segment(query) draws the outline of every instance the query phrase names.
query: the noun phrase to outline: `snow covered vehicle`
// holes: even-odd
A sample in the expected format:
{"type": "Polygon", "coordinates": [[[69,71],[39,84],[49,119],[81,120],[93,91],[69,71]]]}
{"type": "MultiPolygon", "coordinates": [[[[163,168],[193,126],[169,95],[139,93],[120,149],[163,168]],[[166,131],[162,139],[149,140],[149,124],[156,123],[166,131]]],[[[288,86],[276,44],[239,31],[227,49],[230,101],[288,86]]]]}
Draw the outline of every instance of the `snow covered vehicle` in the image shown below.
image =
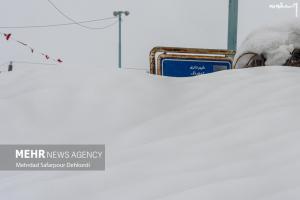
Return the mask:
{"type": "Polygon", "coordinates": [[[234,68],[245,68],[263,66],[270,66],[274,65],[285,66],[295,66],[300,67],[300,25],[299,21],[294,21],[294,22],[282,24],[275,26],[264,27],[253,32],[247,37],[238,50],[235,59],[234,64],[234,68]]]}
{"type": "MultiPolygon", "coordinates": [[[[263,53],[262,54],[258,54],[253,52],[246,52],[239,56],[236,61],[235,64],[235,68],[237,68],[236,66],[240,66],[238,68],[246,68],[262,66],[266,66],[266,59],[263,53]],[[242,64],[238,62],[245,59],[249,61],[247,62],[242,64]]],[[[295,50],[291,53],[291,57],[282,65],[285,66],[293,66],[300,67],[300,49],[293,49],[295,50]]]]}

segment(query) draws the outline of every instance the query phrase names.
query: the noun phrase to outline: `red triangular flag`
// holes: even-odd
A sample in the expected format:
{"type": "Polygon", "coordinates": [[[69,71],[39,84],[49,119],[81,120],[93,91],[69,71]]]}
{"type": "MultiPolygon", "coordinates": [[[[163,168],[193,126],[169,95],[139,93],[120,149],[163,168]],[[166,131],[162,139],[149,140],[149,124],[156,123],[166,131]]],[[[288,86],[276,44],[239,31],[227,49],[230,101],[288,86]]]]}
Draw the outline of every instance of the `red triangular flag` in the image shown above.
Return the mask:
{"type": "Polygon", "coordinates": [[[10,33],[8,34],[4,34],[5,39],[8,40],[10,39],[12,34],[10,33]]]}

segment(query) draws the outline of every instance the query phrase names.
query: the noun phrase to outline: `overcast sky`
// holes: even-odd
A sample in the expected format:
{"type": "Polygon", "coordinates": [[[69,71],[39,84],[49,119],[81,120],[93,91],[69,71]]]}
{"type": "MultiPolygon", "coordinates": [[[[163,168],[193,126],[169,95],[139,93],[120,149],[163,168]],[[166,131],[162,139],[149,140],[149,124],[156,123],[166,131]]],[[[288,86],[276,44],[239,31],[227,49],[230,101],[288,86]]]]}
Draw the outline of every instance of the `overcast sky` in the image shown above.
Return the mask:
{"type": "MultiPolygon", "coordinates": [[[[124,66],[133,67],[148,68],[148,54],[153,46],[171,46],[205,48],[226,48],[227,40],[227,26],[228,0],[152,0],[146,1],[138,0],[51,0],[68,15],[77,20],[84,20],[97,18],[110,17],[114,10],[129,10],[131,15],[125,18],[123,24],[124,30],[123,38],[124,66]]],[[[87,30],[75,25],[68,27],[37,29],[2,29],[1,32],[13,33],[13,37],[29,44],[37,49],[50,55],[55,58],[59,57],[63,59],[65,64],[72,66],[73,65],[105,67],[117,67],[117,26],[104,30],[87,30]]],[[[37,25],[70,22],[53,9],[47,0],[11,0],[1,2],[0,26],[37,25]]],[[[280,10],[270,9],[268,5],[282,2],[290,4],[298,1],[291,0],[240,0],[239,13],[239,33],[238,38],[239,44],[250,31],[260,26],[296,18],[294,10],[280,10]]],[[[45,62],[44,58],[39,55],[33,55],[26,49],[15,43],[6,41],[2,38],[0,42],[0,62],[5,62],[9,60],[18,60],[36,62],[45,62]]],[[[89,25],[102,27],[114,21],[106,21],[89,25]]]]}

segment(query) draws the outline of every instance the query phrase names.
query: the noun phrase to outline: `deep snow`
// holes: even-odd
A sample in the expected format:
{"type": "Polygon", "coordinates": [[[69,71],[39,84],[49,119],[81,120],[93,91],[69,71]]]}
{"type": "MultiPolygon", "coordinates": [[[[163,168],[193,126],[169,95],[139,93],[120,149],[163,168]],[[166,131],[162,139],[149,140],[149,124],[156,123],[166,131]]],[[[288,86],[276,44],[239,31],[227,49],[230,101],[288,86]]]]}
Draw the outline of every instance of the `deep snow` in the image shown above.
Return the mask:
{"type": "Polygon", "coordinates": [[[36,67],[20,69],[14,72],[0,74],[0,106],[1,144],[107,144],[107,164],[105,172],[0,172],[0,199],[11,200],[51,200],[55,199],[94,200],[104,199],[108,200],[125,199],[132,200],[151,199],[172,200],[176,199],[247,200],[261,199],[265,200],[300,199],[300,193],[300,133],[299,115],[300,111],[300,69],[289,67],[266,67],[225,71],[197,77],[181,79],[158,77],[141,72],[92,68],[59,67],[36,67]]]}

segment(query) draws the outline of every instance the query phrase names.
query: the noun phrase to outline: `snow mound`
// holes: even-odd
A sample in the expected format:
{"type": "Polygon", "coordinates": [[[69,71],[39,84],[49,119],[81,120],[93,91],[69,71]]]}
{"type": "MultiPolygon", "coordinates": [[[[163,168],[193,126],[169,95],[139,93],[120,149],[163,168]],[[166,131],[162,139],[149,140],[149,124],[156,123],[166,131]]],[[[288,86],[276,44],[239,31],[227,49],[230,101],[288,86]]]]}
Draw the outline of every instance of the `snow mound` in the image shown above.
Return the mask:
{"type": "Polygon", "coordinates": [[[146,199],[161,200],[198,199],[223,200],[287,200],[300,198],[300,133],[299,115],[300,111],[300,68],[268,67],[226,71],[197,77],[180,79],[151,76],[145,73],[126,71],[117,71],[92,68],[81,69],[63,67],[23,70],[0,75],[0,104],[1,144],[106,144],[107,152],[107,164],[105,172],[0,172],[0,199],[19,200],[87,199],[92,200],[142,200],[146,199]]]}
{"type": "MultiPolygon", "coordinates": [[[[295,48],[300,48],[300,20],[293,20],[293,21],[275,25],[273,26],[267,26],[256,30],[250,34],[244,41],[239,48],[235,57],[235,63],[239,57],[245,53],[250,52],[264,55],[266,59],[266,63],[264,63],[268,66],[277,65],[281,65],[285,64],[287,60],[291,57],[291,54],[295,48]]],[[[249,56],[245,56],[240,62],[237,66],[237,68],[242,68],[248,62],[249,56]]]]}

